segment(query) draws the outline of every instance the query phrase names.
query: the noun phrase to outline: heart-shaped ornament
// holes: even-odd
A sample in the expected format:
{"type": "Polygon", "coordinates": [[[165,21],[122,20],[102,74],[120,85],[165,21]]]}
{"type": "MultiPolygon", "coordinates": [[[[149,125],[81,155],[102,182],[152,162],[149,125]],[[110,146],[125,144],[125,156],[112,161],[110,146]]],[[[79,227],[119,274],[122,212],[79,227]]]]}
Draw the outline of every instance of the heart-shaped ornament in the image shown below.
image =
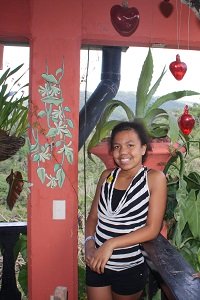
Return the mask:
{"type": "Polygon", "coordinates": [[[180,129],[184,135],[189,135],[191,132],[195,124],[195,120],[193,116],[190,114],[189,113],[189,109],[187,104],[184,108],[184,113],[180,116],[178,120],[178,124],[180,129]]]}
{"type": "Polygon", "coordinates": [[[172,13],[173,11],[173,5],[168,1],[170,0],[164,0],[159,4],[159,8],[164,17],[168,18],[172,13]]]}
{"type": "Polygon", "coordinates": [[[130,7],[130,8],[126,6],[114,5],[111,9],[110,13],[111,19],[112,24],[118,33],[123,36],[129,36],[135,32],[139,24],[139,11],[134,7],[130,7]]]}
{"type": "Polygon", "coordinates": [[[176,56],[176,61],[172,62],[169,67],[169,68],[171,72],[177,81],[178,80],[182,80],[182,79],[184,76],[187,70],[187,65],[183,62],[181,62],[180,57],[180,56],[178,53],[176,56]]]}

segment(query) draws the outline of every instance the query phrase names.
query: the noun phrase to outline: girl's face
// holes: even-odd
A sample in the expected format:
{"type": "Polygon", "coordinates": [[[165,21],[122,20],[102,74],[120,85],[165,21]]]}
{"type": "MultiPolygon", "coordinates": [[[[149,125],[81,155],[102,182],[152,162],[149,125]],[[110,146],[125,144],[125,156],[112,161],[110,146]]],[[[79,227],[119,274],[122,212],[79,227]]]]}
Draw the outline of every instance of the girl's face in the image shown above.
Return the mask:
{"type": "Polygon", "coordinates": [[[118,132],[115,136],[113,142],[113,146],[112,151],[114,160],[118,166],[122,169],[127,170],[129,170],[133,168],[141,167],[142,163],[142,156],[145,154],[146,150],[146,145],[141,145],[141,142],[137,133],[133,130],[123,130],[125,131],[118,132]]]}

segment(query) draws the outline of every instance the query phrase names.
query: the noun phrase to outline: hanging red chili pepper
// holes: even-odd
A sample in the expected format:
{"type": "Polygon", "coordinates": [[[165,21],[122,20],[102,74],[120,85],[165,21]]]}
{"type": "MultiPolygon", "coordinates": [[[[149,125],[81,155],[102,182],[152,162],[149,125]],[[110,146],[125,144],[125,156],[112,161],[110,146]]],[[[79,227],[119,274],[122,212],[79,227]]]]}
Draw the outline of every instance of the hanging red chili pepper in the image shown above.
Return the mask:
{"type": "Polygon", "coordinates": [[[183,114],[179,117],[178,122],[179,127],[183,134],[185,135],[189,135],[191,132],[195,124],[195,120],[193,116],[190,114],[189,113],[189,109],[187,104],[184,108],[184,110],[183,114]]]}
{"type": "Polygon", "coordinates": [[[175,78],[175,79],[179,80],[183,80],[182,79],[184,76],[187,70],[187,65],[183,62],[181,62],[180,57],[180,56],[178,53],[176,56],[176,61],[172,62],[169,67],[169,68],[171,72],[175,78]]]}

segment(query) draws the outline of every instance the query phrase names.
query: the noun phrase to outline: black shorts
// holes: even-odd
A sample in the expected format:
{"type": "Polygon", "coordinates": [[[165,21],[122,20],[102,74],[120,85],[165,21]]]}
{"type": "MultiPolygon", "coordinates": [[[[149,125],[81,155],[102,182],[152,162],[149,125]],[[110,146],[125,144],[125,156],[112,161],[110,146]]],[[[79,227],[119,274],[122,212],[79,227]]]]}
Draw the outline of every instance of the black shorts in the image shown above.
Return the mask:
{"type": "Polygon", "coordinates": [[[123,295],[131,295],[143,290],[146,284],[148,276],[148,268],[146,262],[126,270],[120,271],[113,271],[105,268],[104,272],[103,274],[99,274],[93,271],[88,267],[86,265],[86,285],[89,286],[94,287],[98,287],[111,286],[112,291],[118,294],[123,295]]]}

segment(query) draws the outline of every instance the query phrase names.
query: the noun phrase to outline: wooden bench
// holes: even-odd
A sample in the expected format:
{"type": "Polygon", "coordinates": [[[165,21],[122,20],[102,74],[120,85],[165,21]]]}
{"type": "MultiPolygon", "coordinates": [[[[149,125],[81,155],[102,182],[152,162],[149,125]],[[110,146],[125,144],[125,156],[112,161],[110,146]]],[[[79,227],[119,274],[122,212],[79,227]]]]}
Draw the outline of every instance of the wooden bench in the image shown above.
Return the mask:
{"type": "MultiPolygon", "coordinates": [[[[143,243],[144,251],[143,253],[146,258],[147,263],[150,269],[153,276],[156,280],[158,284],[162,291],[162,299],[173,300],[200,300],[200,278],[195,279],[192,275],[196,272],[185,260],[179,252],[170,244],[168,240],[161,235],[159,235],[157,239],[147,242],[143,243]]],[[[152,295],[147,299],[152,299],[152,295]]]]}

